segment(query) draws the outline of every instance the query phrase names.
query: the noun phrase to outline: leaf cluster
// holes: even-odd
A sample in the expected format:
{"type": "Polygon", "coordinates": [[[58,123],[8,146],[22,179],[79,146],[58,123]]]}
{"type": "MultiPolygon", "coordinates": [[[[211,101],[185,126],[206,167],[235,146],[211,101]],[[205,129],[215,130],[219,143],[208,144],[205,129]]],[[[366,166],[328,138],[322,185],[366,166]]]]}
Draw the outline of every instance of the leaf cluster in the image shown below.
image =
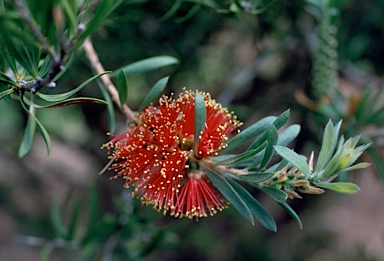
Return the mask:
{"type": "Polygon", "coordinates": [[[175,235],[167,228],[158,228],[154,226],[154,218],[148,213],[142,213],[137,201],[132,200],[129,191],[125,191],[118,197],[114,198],[113,205],[113,212],[105,211],[102,210],[100,196],[95,188],[91,189],[87,199],[87,204],[78,200],[73,201],[70,192],[63,202],[53,200],[50,210],[49,226],[52,233],[52,239],[46,241],[41,252],[41,260],[50,260],[52,253],[55,249],[66,248],[70,248],[76,250],[84,260],[92,260],[99,257],[103,259],[112,257],[116,259],[127,258],[131,260],[141,260],[155,249],[166,246],[169,247],[176,244],[175,235]],[[67,221],[63,217],[68,215],[70,217],[67,221]]]}

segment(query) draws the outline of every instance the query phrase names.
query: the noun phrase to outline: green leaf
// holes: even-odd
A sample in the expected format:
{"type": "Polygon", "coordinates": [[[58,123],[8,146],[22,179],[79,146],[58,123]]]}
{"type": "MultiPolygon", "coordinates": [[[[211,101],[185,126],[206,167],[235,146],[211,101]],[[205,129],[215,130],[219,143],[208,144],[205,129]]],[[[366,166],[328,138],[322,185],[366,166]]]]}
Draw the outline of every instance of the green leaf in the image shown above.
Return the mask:
{"type": "Polygon", "coordinates": [[[249,150],[237,155],[230,157],[226,158],[223,160],[217,162],[217,165],[232,165],[239,162],[246,160],[256,155],[260,152],[267,146],[267,142],[265,142],[262,144],[257,148],[253,150],[249,150]]]}
{"type": "Polygon", "coordinates": [[[65,238],[67,240],[74,240],[74,236],[76,227],[78,221],[81,208],[81,206],[80,201],[76,201],[74,204],[73,209],[71,216],[71,218],[65,238]]]}
{"type": "Polygon", "coordinates": [[[351,166],[342,170],[342,172],[347,172],[353,170],[367,168],[372,164],[365,162],[361,162],[363,163],[359,163],[351,166]]]}
{"type": "Polygon", "coordinates": [[[272,122],[277,118],[273,116],[269,116],[264,118],[242,131],[233,138],[229,140],[227,149],[233,149],[244,144],[257,136],[267,129],[272,122]]]}
{"type": "Polygon", "coordinates": [[[376,124],[376,125],[383,124],[384,120],[384,107],[381,107],[381,108],[374,112],[366,121],[366,122],[376,124]]]}
{"type": "Polygon", "coordinates": [[[123,70],[121,70],[118,77],[118,91],[120,104],[122,105],[126,103],[128,94],[128,86],[126,76],[123,70]]]}
{"type": "Polygon", "coordinates": [[[259,183],[260,182],[264,181],[268,179],[274,175],[274,172],[257,172],[255,173],[251,173],[244,175],[238,175],[237,177],[242,180],[249,182],[259,183]]]}
{"type": "Polygon", "coordinates": [[[249,221],[253,224],[254,224],[254,220],[252,215],[248,207],[235,190],[221,175],[209,169],[204,167],[206,174],[211,181],[212,181],[219,191],[239,212],[241,214],[249,221]]]}
{"type": "Polygon", "coordinates": [[[11,55],[7,47],[6,48],[6,43],[5,43],[3,38],[0,35],[0,55],[3,56],[3,57],[7,64],[14,74],[17,79],[19,75],[18,72],[15,58],[11,55]]]}
{"type": "Polygon", "coordinates": [[[274,150],[274,146],[275,146],[278,140],[278,134],[277,130],[274,125],[271,125],[267,130],[267,147],[266,147],[264,155],[263,160],[259,168],[259,170],[263,169],[267,164],[269,162],[273,155],[274,150]]]}
{"type": "Polygon", "coordinates": [[[54,235],[58,238],[65,238],[66,232],[67,234],[66,229],[62,222],[61,217],[60,205],[58,201],[59,200],[54,200],[52,203],[50,210],[50,219],[54,235]]]}
{"type": "Polygon", "coordinates": [[[51,149],[51,140],[49,135],[45,128],[40,122],[37,118],[35,118],[36,124],[36,126],[38,130],[42,136],[44,140],[46,145],[47,153],[49,156],[51,149]]]}
{"type": "MultiPolygon", "coordinates": [[[[92,235],[93,231],[98,228],[98,221],[100,218],[100,202],[98,192],[96,188],[97,187],[92,187],[89,193],[89,197],[87,207],[88,205],[88,210],[87,214],[88,214],[87,230],[86,235],[92,235]]],[[[86,240],[88,236],[85,236],[85,239],[82,240],[86,240]]]]}
{"type": "Polygon", "coordinates": [[[292,217],[296,220],[301,230],[303,228],[302,223],[297,213],[285,202],[279,202],[280,206],[282,206],[285,211],[292,217]]]}
{"type": "Polygon", "coordinates": [[[205,126],[206,122],[206,107],[204,99],[201,95],[200,93],[196,92],[195,99],[195,106],[194,131],[194,149],[196,156],[198,156],[197,145],[200,139],[200,137],[204,131],[205,126]]]}
{"type": "Polygon", "coordinates": [[[269,127],[274,125],[270,124],[256,140],[251,144],[247,150],[253,150],[259,147],[265,142],[267,142],[268,136],[267,138],[268,134],[268,131],[267,131],[269,127]]]}
{"type": "Polygon", "coordinates": [[[165,77],[161,79],[155,84],[147,95],[140,107],[139,110],[140,111],[142,110],[160,97],[168,82],[169,78],[170,77],[165,77]]]}
{"type": "Polygon", "coordinates": [[[100,89],[104,99],[109,105],[108,107],[107,105],[107,110],[109,129],[110,133],[114,133],[116,129],[116,124],[115,111],[113,105],[113,103],[111,97],[109,93],[106,89],[102,81],[98,80],[97,81],[99,88],[100,89]]]}
{"type": "Polygon", "coordinates": [[[77,29],[78,23],[76,16],[76,15],[69,2],[70,1],[64,0],[60,0],[60,4],[63,8],[65,12],[67,15],[69,21],[70,27],[71,25],[71,30],[73,34],[77,33],[77,29]]]}
{"type": "Polygon", "coordinates": [[[281,203],[286,201],[288,197],[287,193],[286,193],[283,191],[274,187],[266,185],[264,185],[259,188],[274,200],[277,202],[281,203]]]}
{"type": "Polygon", "coordinates": [[[310,175],[310,171],[308,163],[298,154],[292,150],[282,146],[275,146],[274,148],[278,154],[289,162],[295,167],[301,171],[308,177],[310,175]]]}
{"type": "Polygon", "coordinates": [[[280,115],[274,120],[273,125],[277,128],[275,129],[280,129],[289,119],[290,115],[290,111],[289,109],[287,110],[280,115]]]}
{"type": "Polygon", "coordinates": [[[367,88],[362,95],[360,99],[360,101],[356,109],[355,114],[356,121],[360,123],[360,124],[364,124],[366,119],[366,116],[370,114],[373,110],[372,106],[374,105],[370,100],[371,95],[372,97],[373,87],[369,87],[371,88],[367,88]]]}
{"type": "Polygon", "coordinates": [[[376,171],[377,171],[378,175],[383,183],[384,183],[384,161],[383,154],[377,149],[373,147],[370,148],[366,150],[373,163],[376,171]]]}
{"type": "Polygon", "coordinates": [[[278,140],[277,145],[284,146],[285,146],[291,142],[297,137],[300,132],[301,128],[301,126],[297,124],[293,124],[284,130],[279,136],[278,140]]]}
{"type": "Polygon", "coordinates": [[[0,92],[0,100],[6,96],[14,92],[14,90],[12,89],[8,89],[2,92],[0,92]]]}
{"type": "Polygon", "coordinates": [[[201,9],[202,5],[200,3],[196,3],[193,7],[189,9],[188,13],[182,17],[176,19],[176,22],[179,23],[183,23],[188,20],[196,14],[201,9]]]}
{"type": "Polygon", "coordinates": [[[43,261],[48,261],[50,260],[50,256],[52,253],[55,247],[54,248],[54,244],[49,244],[49,243],[45,245],[44,245],[41,250],[40,256],[40,260],[43,261]]]}
{"type": "Polygon", "coordinates": [[[100,99],[87,97],[79,97],[75,98],[67,99],[66,100],[48,105],[44,106],[36,105],[36,108],[40,109],[45,108],[57,108],[75,104],[84,103],[92,103],[99,104],[110,105],[105,101],[100,99]]]}
{"type": "Polygon", "coordinates": [[[256,199],[243,187],[234,181],[230,179],[228,181],[232,187],[233,187],[240,197],[249,208],[252,213],[260,222],[263,226],[270,230],[275,232],[277,231],[277,227],[274,219],[256,199]]]}
{"type": "MultiPolygon", "coordinates": [[[[28,43],[28,48],[26,45],[26,41],[22,41],[28,39],[19,40],[21,39],[14,39],[15,37],[8,35],[6,40],[3,38],[2,43],[6,42],[7,49],[11,57],[10,59],[16,59],[19,64],[34,78],[36,78],[38,74],[37,73],[38,64],[39,62],[36,57],[40,55],[40,50],[32,44],[28,43]]],[[[20,31],[18,27],[16,31],[20,31]]],[[[24,39],[27,35],[26,33],[24,39]]],[[[9,65],[12,66],[14,65],[9,65]]]]}
{"type": "Polygon", "coordinates": [[[281,161],[273,165],[266,170],[266,172],[274,172],[278,171],[282,169],[290,163],[285,159],[282,159],[281,161]]]}
{"type": "Polygon", "coordinates": [[[170,8],[169,9],[161,18],[162,21],[164,21],[168,19],[177,12],[177,10],[181,7],[182,1],[180,0],[175,0],[173,3],[172,7],[170,8]]]}
{"type": "Polygon", "coordinates": [[[46,101],[51,102],[58,102],[67,99],[79,91],[91,82],[96,79],[105,74],[111,73],[109,72],[103,72],[103,73],[96,75],[92,77],[85,81],[77,87],[74,89],[68,92],[59,94],[51,95],[45,94],[38,92],[36,94],[37,96],[46,101]]]}
{"type": "Polygon", "coordinates": [[[157,57],[153,57],[141,60],[133,63],[114,71],[111,76],[117,76],[117,73],[121,70],[123,70],[126,74],[127,75],[137,74],[146,72],[161,68],[167,66],[177,64],[179,63],[178,59],[175,58],[171,56],[155,56],[157,57]]]}
{"type": "Polygon", "coordinates": [[[47,55],[44,60],[42,64],[39,69],[38,74],[39,77],[44,78],[48,73],[51,68],[51,59],[49,55],[47,55]]]}
{"type": "Polygon", "coordinates": [[[357,185],[353,183],[343,182],[335,182],[331,183],[316,183],[315,185],[319,187],[333,190],[340,193],[348,194],[352,194],[357,192],[361,190],[360,189],[357,185]]]}
{"type": "Polygon", "coordinates": [[[324,132],[322,141],[322,145],[317,162],[315,169],[315,172],[317,172],[324,169],[327,164],[331,158],[332,156],[337,143],[338,135],[339,125],[333,126],[333,122],[329,121],[326,126],[324,132]]]}
{"type": "Polygon", "coordinates": [[[4,73],[0,71],[0,83],[7,84],[14,86],[18,86],[20,84],[18,84],[14,81],[7,75],[4,73]]]}
{"type": "Polygon", "coordinates": [[[21,158],[28,154],[32,147],[35,133],[36,129],[36,119],[34,113],[34,105],[32,102],[30,105],[28,121],[25,129],[23,138],[21,144],[19,148],[18,155],[21,158]]]}
{"type": "MultiPolygon", "coordinates": [[[[75,43],[74,47],[72,48],[70,52],[74,52],[79,47],[80,47],[87,37],[107,18],[123,1],[121,0],[103,0],[98,4],[96,9],[95,11],[91,10],[86,10],[86,12],[93,15],[88,24],[86,24],[86,30],[83,32],[75,43]]],[[[93,9],[92,5],[87,5],[88,9],[93,9]]]]}

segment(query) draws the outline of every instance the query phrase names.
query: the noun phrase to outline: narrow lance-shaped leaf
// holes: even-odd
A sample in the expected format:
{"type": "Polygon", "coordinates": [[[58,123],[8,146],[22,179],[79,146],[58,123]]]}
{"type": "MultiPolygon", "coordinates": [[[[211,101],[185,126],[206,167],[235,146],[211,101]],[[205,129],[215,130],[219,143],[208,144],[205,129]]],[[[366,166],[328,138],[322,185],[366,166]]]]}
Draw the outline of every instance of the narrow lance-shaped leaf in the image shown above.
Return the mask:
{"type": "Polygon", "coordinates": [[[228,145],[227,149],[233,149],[245,143],[254,138],[268,128],[268,126],[277,118],[273,116],[269,116],[264,118],[242,131],[233,138],[226,144],[228,145]]]}
{"type": "Polygon", "coordinates": [[[285,211],[292,217],[296,220],[301,230],[303,227],[302,223],[298,215],[291,207],[291,206],[287,205],[289,204],[285,202],[279,202],[280,206],[282,206],[285,211]]]}
{"type": "Polygon", "coordinates": [[[252,213],[260,222],[263,226],[272,231],[276,232],[277,228],[275,221],[273,218],[257,200],[243,187],[234,181],[230,179],[228,181],[231,186],[233,187],[240,197],[249,208],[252,213]]]}
{"type": "Polygon", "coordinates": [[[377,149],[373,147],[369,148],[368,147],[367,152],[368,154],[372,160],[374,164],[375,170],[379,176],[382,182],[384,182],[384,158],[382,153],[377,149]]]}
{"type": "Polygon", "coordinates": [[[204,167],[206,174],[211,181],[212,181],[219,191],[239,212],[241,214],[249,221],[253,224],[254,224],[254,220],[252,215],[248,207],[240,197],[236,191],[234,189],[224,178],[219,175],[221,174],[216,173],[209,169],[204,167]]]}
{"type": "Polygon", "coordinates": [[[288,197],[287,193],[286,193],[283,191],[274,187],[266,185],[264,185],[259,188],[274,200],[277,202],[284,202],[286,201],[288,197]]]}
{"type": "Polygon", "coordinates": [[[285,159],[282,159],[280,162],[273,165],[266,170],[266,172],[274,172],[278,171],[282,169],[290,163],[285,159]]]}
{"type": "Polygon", "coordinates": [[[277,130],[274,125],[271,125],[267,130],[267,147],[266,147],[262,163],[261,164],[259,170],[263,169],[267,164],[269,162],[273,155],[274,150],[274,146],[275,146],[278,140],[278,134],[277,130]]]}
{"type": "MultiPolygon", "coordinates": [[[[260,146],[262,145],[260,144],[267,143],[268,136],[268,132],[267,129],[250,145],[250,147],[246,150],[253,150],[260,146]]],[[[274,125],[271,124],[266,128],[269,128],[269,127],[274,125]]]]}
{"type": "Polygon", "coordinates": [[[359,163],[351,166],[347,168],[341,170],[341,172],[347,172],[353,170],[366,168],[370,166],[372,164],[365,162],[361,162],[363,163],[359,163]]]}
{"type": "Polygon", "coordinates": [[[51,149],[51,140],[49,135],[47,131],[43,125],[40,122],[37,118],[35,118],[36,124],[36,126],[38,130],[42,136],[44,140],[46,145],[47,153],[49,156],[51,149]]]}
{"type": "Polygon", "coordinates": [[[14,92],[14,90],[12,89],[8,89],[2,92],[0,92],[0,100],[6,96],[14,92]]]}
{"type": "Polygon", "coordinates": [[[29,115],[27,124],[25,129],[23,138],[21,144],[19,148],[18,155],[21,158],[28,154],[32,147],[35,133],[36,129],[36,122],[34,104],[32,101],[29,108],[29,115]]]}
{"type": "Polygon", "coordinates": [[[280,115],[276,118],[272,124],[277,128],[275,129],[280,129],[289,119],[290,115],[290,111],[289,109],[285,111],[280,115]]]}
{"type": "Polygon", "coordinates": [[[348,194],[352,194],[360,191],[360,189],[356,184],[347,182],[335,182],[331,183],[316,183],[317,186],[323,188],[330,189],[340,193],[348,194]]]}
{"type": "Polygon", "coordinates": [[[240,154],[230,157],[226,158],[223,160],[217,162],[218,165],[232,165],[239,162],[244,161],[254,156],[259,153],[267,146],[267,142],[265,142],[258,147],[258,148],[251,150],[246,151],[240,154]]]}
{"type": "Polygon", "coordinates": [[[117,76],[118,72],[120,72],[120,70],[123,70],[126,74],[127,75],[137,74],[146,72],[161,68],[167,66],[171,65],[178,64],[179,61],[175,58],[171,56],[155,56],[157,57],[153,57],[141,60],[133,63],[114,71],[111,76],[117,76]]]}
{"type": "Polygon", "coordinates": [[[334,127],[331,121],[329,121],[326,126],[324,132],[323,136],[321,149],[319,155],[315,169],[315,173],[325,168],[326,165],[330,159],[333,153],[333,150],[331,151],[334,141],[334,133],[335,135],[334,127]]]}
{"type": "MultiPolygon", "coordinates": [[[[17,61],[33,78],[37,78],[37,73],[38,63],[34,63],[33,58],[31,58],[35,55],[31,54],[35,51],[39,51],[38,50],[37,46],[36,48],[33,43],[28,43],[28,49],[25,45],[28,40],[28,34],[23,34],[25,35],[17,35],[19,36],[24,40],[20,42],[20,39],[16,39],[12,36],[11,35],[5,36],[3,37],[9,37],[7,40],[7,48],[12,58],[17,60],[17,61]]],[[[12,24],[7,24],[12,26],[14,25],[12,24]]],[[[20,30],[17,31],[21,32],[20,30]]]]}
{"type": "Polygon", "coordinates": [[[126,76],[123,70],[121,70],[118,77],[118,91],[120,104],[122,105],[126,103],[128,95],[128,86],[126,76]]]}
{"type": "Polygon", "coordinates": [[[198,151],[197,150],[197,145],[200,138],[204,130],[206,122],[206,107],[204,99],[201,95],[200,93],[196,92],[195,99],[195,108],[194,131],[194,150],[197,156],[198,151]]]}
{"type": "Polygon", "coordinates": [[[37,109],[46,108],[57,108],[75,104],[84,103],[93,103],[97,104],[110,105],[105,101],[100,99],[87,97],[78,97],[76,98],[66,99],[66,100],[48,105],[44,106],[39,105],[35,105],[35,106],[37,109]]]}
{"type": "Polygon", "coordinates": [[[0,36],[0,55],[3,56],[3,57],[7,64],[14,74],[17,79],[19,76],[15,58],[11,55],[6,45],[4,38],[0,36]]]}
{"type": "Polygon", "coordinates": [[[382,124],[384,121],[384,106],[382,107],[373,113],[367,120],[367,122],[377,124],[382,124]]]}
{"type": "Polygon", "coordinates": [[[46,56],[42,64],[39,68],[38,75],[39,77],[44,78],[48,73],[51,68],[51,59],[49,55],[46,55],[46,56]]]}
{"type": "MultiPolygon", "coordinates": [[[[91,18],[89,23],[87,24],[86,25],[86,29],[80,36],[75,43],[73,48],[69,51],[71,52],[75,52],[81,45],[90,34],[104,21],[106,17],[124,1],[121,0],[102,0],[97,6],[97,7],[96,11],[91,12],[90,10],[87,10],[88,13],[92,14],[92,18],[91,18]]],[[[92,8],[92,5],[87,5],[88,8],[92,8]]]]}
{"type": "Polygon", "coordinates": [[[50,260],[50,256],[55,248],[56,247],[52,244],[47,244],[43,246],[40,252],[40,260],[43,261],[48,261],[50,260]]]}
{"type": "Polygon", "coordinates": [[[243,175],[239,175],[237,176],[238,178],[247,182],[259,183],[260,182],[264,181],[268,179],[274,175],[274,172],[260,172],[258,173],[251,173],[243,175]]]}
{"type": "Polygon", "coordinates": [[[301,126],[297,124],[294,124],[288,127],[279,135],[277,145],[284,146],[285,146],[291,142],[297,137],[300,132],[301,128],[301,126]]]}
{"type": "Polygon", "coordinates": [[[162,20],[164,21],[168,19],[177,12],[178,9],[180,8],[183,1],[181,0],[174,0],[173,4],[169,9],[168,7],[168,11],[161,17],[161,21],[162,20]]]}
{"type": "Polygon", "coordinates": [[[60,4],[63,8],[68,17],[69,23],[71,27],[72,34],[73,34],[77,33],[77,29],[78,23],[76,16],[76,15],[69,2],[69,1],[64,0],[60,0],[60,4]]]}
{"type": "Polygon", "coordinates": [[[307,176],[307,178],[310,174],[310,171],[308,163],[298,154],[292,150],[285,147],[279,146],[275,146],[274,148],[278,154],[289,162],[298,169],[303,172],[303,174],[307,176]]]}
{"type": "Polygon", "coordinates": [[[179,23],[183,23],[188,20],[192,17],[201,9],[202,5],[200,3],[196,3],[192,8],[191,7],[187,14],[182,17],[176,19],[176,22],[179,23]]]}
{"type": "Polygon", "coordinates": [[[79,91],[91,82],[96,79],[105,74],[111,73],[109,72],[103,72],[103,73],[96,75],[92,77],[85,81],[77,87],[74,89],[68,92],[59,94],[51,95],[45,94],[38,92],[36,94],[37,96],[46,101],[51,102],[58,102],[67,99],[79,91]]]}
{"type": "Polygon", "coordinates": [[[74,238],[76,227],[77,223],[78,223],[81,206],[80,201],[76,201],[74,204],[70,222],[69,223],[68,229],[65,238],[67,240],[73,240],[74,238]]]}
{"type": "Polygon", "coordinates": [[[372,96],[373,91],[373,87],[370,87],[361,95],[359,104],[358,105],[355,112],[355,117],[358,123],[359,122],[360,124],[364,124],[366,119],[366,116],[370,114],[371,111],[372,113],[372,106],[374,105],[370,100],[372,96]]]}
{"type": "Polygon", "coordinates": [[[333,126],[333,124],[330,120],[325,127],[322,144],[321,143],[321,148],[315,169],[315,172],[322,171],[320,170],[324,169],[327,164],[331,158],[335,149],[337,142],[339,131],[341,125],[341,121],[335,126],[333,126]]]}
{"type": "Polygon", "coordinates": [[[7,75],[4,73],[0,71],[0,83],[7,84],[14,86],[18,86],[18,84],[14,81],[7,75]]]}
{"type": "Polygon", "coordinates": [[[145,98],[139,109],[139,111],[143,110],[143,109],[156,100],[160,97],[168,82],[169,78],[168,76],[159,80],[152,88],[145,98]]]}
{"type": "Polygon", "coordinates": [[[116,129],[116,124],[115,111],[112,105],[113,103],[111,97],[109,93],[106,89],[102,82],[103,81],[98,80],[97,81],[99,88],[100,89],[104,99],[110,105],[108,106],[107,106],[109,129],[110,133],[114,133],[116,129]]]}
{"type": "Polygon", "coordinates": [[[56,200],[54,200],[51,206],[50,211],[50,220],[53,228],[53,232],[57,238],[64,238],[66,234],[66,229],[63,223],[62,222],[61,216],[60,205],[58,201],[56,200]]]}

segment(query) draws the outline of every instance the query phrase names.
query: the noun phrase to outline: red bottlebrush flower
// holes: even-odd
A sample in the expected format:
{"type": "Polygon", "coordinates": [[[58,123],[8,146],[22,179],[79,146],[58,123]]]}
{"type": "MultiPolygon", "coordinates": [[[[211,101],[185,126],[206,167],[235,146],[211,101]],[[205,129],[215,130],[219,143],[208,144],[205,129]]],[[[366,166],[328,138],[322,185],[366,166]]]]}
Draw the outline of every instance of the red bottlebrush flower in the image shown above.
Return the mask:
{"type": "Polygon", "coordinates": [[[133,195],[141,198],[144,203],[153,205],[158,211],[163,210],[165,215],[169,210],[171,215],[181,217],[185,216],[190,218],[211,215],[227,206],[227,202],[215,188],[207,177],[200,165],[202,160],[216,155],[225,148],[224,142],[229,138],[240,125],[235,116],[231,114],[206,93],[198,92],[203,96],[206,107],[206,123],[205,128],[199,139],[198,144],[194,147],[195,92],[185,91],[176,99],[164,96],[159,100],[158,105],[150,105],[139,113],[135,124],[131,125],[126,133],[117,137],[105,145],[113,151],[111,157],[114,161],[111,168],[117,172],[115,178],[121,176],[126,180],[125,187],[135,187],[133,195]]]}

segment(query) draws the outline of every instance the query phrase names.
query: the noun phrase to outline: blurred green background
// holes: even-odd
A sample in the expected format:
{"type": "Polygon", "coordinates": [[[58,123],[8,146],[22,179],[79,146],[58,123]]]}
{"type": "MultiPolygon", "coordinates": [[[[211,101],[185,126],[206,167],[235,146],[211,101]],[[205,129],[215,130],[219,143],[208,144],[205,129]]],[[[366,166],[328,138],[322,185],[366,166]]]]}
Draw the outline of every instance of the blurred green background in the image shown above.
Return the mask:
{"type": "MultiPolygon", "coordinates": [[[[198,220],[181,220],[166,216],[140,204],[139,200],[130,198],[129,190],[123,189],[123,179],[109,180],[113,172],[97,175],[107,162],[107,151],[99,148],[110,139],[106,134],[109,130],[106,106],[86,104],[41,111],[38,116],[51,135],[53,141],[51,154],[47,157],[44,143],[40,135],[36,135],[31,153],[21,160],[16,157],[26,120],[19,105],[0,101],[0,260],[36,260],[49,254],[51,260],[271,260],[384,260],[384,206],[381,199],[384,195],[383,186],[375,172],[366,170],[351,177],[363,190],[356,195],[346,196],[329,191],[322,196],[304,195],[304,199],[287,201],[299,214],[303,222],[303,229],[273,201],[257,191],[251,191],[272,214],[278,223],[278,233],[269,232],[259,224],[251,225],[231,207],[215,216],[198,220]],[[73,215],[79,215],[74,238],[81,238],[81,242],[55,240],[58,223],[70,224],[73,215]],[[88,232],[89,238],[81,237],[88,232]]],[[[128,77],[128,105],[136,111],[151,87],[159,78],[171,75],[165,94],[180,92],[183,87],[210,92],[217,101],[230,108],[246,126],[267,115],[278,115],[287,109],[291,109],[291,123],[299,123],[302,127],[301,135],[291,147],[307,155],[318,145],[325,122],[324,117],[309,110],[298,93],[304,93],[316,103],[327,103],[327,99],[318,98],[313,92],[312,66],[319,18],[318,10],[307,2],[280,0],[260,14],[254,15],[243,10],[238,12],[221,12],[205,5],[196,7],[196,1],[182,2],[176,9],[172,0],[150,1],[126,1],[120,5],[91,37],[95,48],[106,70],[114,70],[135,61],[157,55],[170,55],[179,59],[181,64],[142,74],[128,77]]],[[[381,89],[384,71],[382,65],[384,54],[384,0],[363,1],[333,1],[337,12],[331,22],[338,28],[336,36],[338,57],[338,89],[346,103],[371,86],[381,89]]],[[[80,51],[71,67],[60,80],[56,90],[63,92],[74,88],[93,75],[84,54],[80,51]]],[[[82,96],[102,97],[96,83],[92,83],[81,91],[82,96]]],[[[126,125],[125,117],[117,112],[117,134],[124,132],[126,125]]],[[[226,8],[232,1],[210,1],[226,8]]],[[[247,2],[263,6],[269,1],[247,2]]],[[[352,132],[346,126],[345,133],[352,132]]]]}

